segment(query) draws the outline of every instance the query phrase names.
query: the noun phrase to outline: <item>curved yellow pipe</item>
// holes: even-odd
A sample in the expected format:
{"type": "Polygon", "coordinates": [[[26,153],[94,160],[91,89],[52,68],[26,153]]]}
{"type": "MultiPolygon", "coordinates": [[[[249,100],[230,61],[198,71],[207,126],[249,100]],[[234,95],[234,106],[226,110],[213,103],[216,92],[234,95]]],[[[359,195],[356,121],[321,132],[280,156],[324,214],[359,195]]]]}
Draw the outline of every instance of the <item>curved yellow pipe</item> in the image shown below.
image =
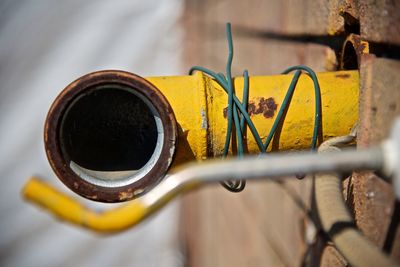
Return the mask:
{"type": "MultiPolygon", "coordinates": [[[[221,154],[224,146],[226,131],[226,119],[223,112],[227,104],[227,95],[219,85],[212,79],[200,73],[190,76],[164,77],[152,77],[146,78],[152,83],[165,95],[173,109],[180,129],[179,144],[177,148],[175,162],[186,162],[195,159],[205,159],[211,156],[217,156],[221,154]]],[[[59,192],[50,185],[34,178],[27,182],[22,193],[26,199],[46,209],[60,219],[100,232],[110,232],[123,230],[133,226],[151,213],[148,205],[144,205],[139,198],[123,206],[100,213],[92,211],[84,207],[76,201],[59,192]]],[[[358,100],[359,76],[357,71],[317,73],[321,89],[322,107],[322,126],[324,139],[334,136],[346,135],[358,120],[358,100]]],[[[277,150],[301,149],[310,147],[314,117],[314,92],[312,80],[307,75],[302,75],[299,80],[289,108],[287,112],[280,136],[273,143],[272,149],[277,150]]],[[[250,77],[250,83],[249,102],[253,109],[251,117],[262,138],[266,137],[277,114],[293,75],[277,75],[271,76],[250,77]]],[[[258,153],[258,148],[254,139],[248,130],[246,142],[249,153],[258,153]]],[[[236,93],[239,98],[242,94],[243,78],[234,78],[236,93]]]]}
{"type": "Polygon", "coordinates": [[[144,218],[149,212],[144,205],[142,205],[140,201],[135,200],[119,207],[102,212],[98,212],[88,209],[74,199],[64,194],[49,184],[35,177],[31,177],[25,185],[22,192],[24,198],[44,208],[50,212],[56,217],[64,221],[100,232],[112,232],[124,230],[133,226],[144,218]]]}

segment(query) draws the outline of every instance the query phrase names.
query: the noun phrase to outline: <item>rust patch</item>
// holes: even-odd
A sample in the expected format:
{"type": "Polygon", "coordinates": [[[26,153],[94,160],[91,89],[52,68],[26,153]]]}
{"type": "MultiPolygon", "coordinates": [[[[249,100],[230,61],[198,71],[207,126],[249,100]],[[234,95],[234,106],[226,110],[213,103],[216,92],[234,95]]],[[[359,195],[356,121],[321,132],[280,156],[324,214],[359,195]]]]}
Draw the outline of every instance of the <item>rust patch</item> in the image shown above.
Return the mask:
{"type": "Polygon", "coordinates": [[[134,195],[132,192],[120,192],[119,195],[119,200],[123,201],[131,199],[135,196],[134,195]]]}
{"type": "MultiPolygon", "coordinates": [[[[275,101],[274,98],[270,97],[266,99],[263,97],[261,97],[257,105],[257,107],[254,101],[250,101],[248,105],[247,111],[250,116],[255,115],[262,114],[266,118],[271,118],[273,117],[278,106],[275,101]]],[[[227,113],[228,109],[227,107],[223,109],[223,114],[224,118],[227,118],[227,113]]]]}
{"type": "Polygon", "coordinates": [[[272,97],[266,98],[268,99],[261,98],[259,104],[258,102],[258,107],[255,111],[254,114],[258,114],[262,113],[263,114],[265,118],[272,118],[277,108],[277,105],[272,97]]]}
{"type": "Polygon", "coordinates": [[[361,37],[357,35],[352,35],[351,38],[353,45],[354,48],[358,57],[358,58],[363,54],[364,54],[366,48],[366,44],[361,41],[361,37]]]}
{"type": "Polygon", "coordinates": [[[350,74],[339,74],[335,75],[335,77],[340,78],[341,78],[345,79],[350,78],[350,74]]]}
{"type": "Polygon", "coordinates": [[[363,39],[359,36],[361,35],[354,34],[350,34],[347,38],[342,48],[341,62],[340,67],[341,65],[341,69],[354,69],[358,68],[359,70],[360,65],[361,55],[370,53],[369,52],[369,46],[368,42],[361,40],[363,39]],[[345,65],[356,64],[355,60],[357,60],[357,66],[350,66],[353,68],[348,68],[350,67],[345,65]]]}
{"type": "Polygon", "coordinates": [[[250,102],[248,108],[248,112],[250,116],[254,115],[261,114],[266,118],[271,118],[273,117],[278,106],[275,101],[274,98],[270,97],[266,99],[263,96],[259,101],[257,105],[253,102],[250,102]]]}

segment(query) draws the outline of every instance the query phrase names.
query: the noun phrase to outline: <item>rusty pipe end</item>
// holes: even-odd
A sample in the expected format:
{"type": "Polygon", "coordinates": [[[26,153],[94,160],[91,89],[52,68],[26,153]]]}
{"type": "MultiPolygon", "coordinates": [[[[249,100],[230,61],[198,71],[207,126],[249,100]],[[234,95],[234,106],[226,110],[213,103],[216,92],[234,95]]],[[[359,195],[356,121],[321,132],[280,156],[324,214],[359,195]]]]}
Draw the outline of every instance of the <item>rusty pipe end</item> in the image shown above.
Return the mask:
{"type": "Polygon", "coordinates": [[[44,136],[46,153],[51,166],[59,179],[74,192],[88,199],[103,202],[119,202],[129,200],[145,193],[157,184],[165,175],[173,159],[177,138],[177,123],[172,109],[165,97],[156,87],[142,77],[127,72],[115,70],[106,70],[90,73],[76,80],[67,86],[56,99],[50,109],[45,123],[44,136]]]}

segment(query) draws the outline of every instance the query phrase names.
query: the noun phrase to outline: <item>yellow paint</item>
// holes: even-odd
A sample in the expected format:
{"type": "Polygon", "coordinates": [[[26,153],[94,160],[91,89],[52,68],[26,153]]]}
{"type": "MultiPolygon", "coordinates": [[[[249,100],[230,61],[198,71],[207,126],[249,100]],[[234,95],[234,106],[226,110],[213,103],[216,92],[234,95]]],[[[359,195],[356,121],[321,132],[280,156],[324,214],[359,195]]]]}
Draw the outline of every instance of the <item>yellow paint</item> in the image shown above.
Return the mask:
{"type": "MultiPolygon", "coordinates": [[[[203,159],[210,155],[217,156],[221,155],[225,141],[227,120],[223,115],[223,109],[227,107],[227,95],[217,83],[207,76],[199,72],[191,76],[165,77],[151,77],[147,79],[162,91],[172,106],[178,123],[182,130],[177,149],[178,159],[190,160],[194,158],[203,159]]],[[[346,135],[358,120],[359,71],[341,71],[337,72],[318,73],[318,79],[321,87],[322,109],[322,122],[324,139],[334,136],[346,135]]],[[[313,129],[315,104],[314,95],[314,89],[312,81],[307,75],[303,74],[300,78],[287,113],[279,140],[275,139],[272,143],[273,150],[280,150],[305,149],[310,147],[313,129]]],[[[257,108],[261,99],[273,98],[277,105],[277,109],[272,118],[267,118],[260,114],[250,116],[264,141],[268,135],[293,76],[294,75],[276,75],[274,76],[260,76],[250,77],[250,85],[249,102],[254,104],[257,108]]],[[[247,130],[247,146],[250,153],[259,153],[258,147],[249,129],[247,130]]],[[[243,78],[239,77],[234,79],[237,97],[241,100],[243,83],[243,78]]]]}
{"type": "MultiPolygon", "coordinates": [[[[223,110],[227,105],[227,95],[219,85],[213,80],[201,73],[190,76],[170,77],[152,77],[147,79],[161,90],[172,106],[180,129],[180,135],[175,163],[221,155],[225,140],[227,121],[223,114],[223,110]]],[[[124,230],[136,224],[164,203],[159,203],[157,207],[147,207],[139,200],[134,200],[123,206],[100,213],[92,211],[38,179],[32,178],[24,187],[23,194],[25,198],[47,209],[57,217],[68,222],[101,232],[110,232],[124,230]]],[[[324,139],[347,134],[354,125],[358,118],[358,100],[359,76],[357,71],[339,71],[341,72],[319,73],[318,77],[321,89],[322,101],[322,122],[324,139]]],[[[314,114],[314,90],[312,81],[308,76],[302,75],[299,81],[284,122],[279,140],[275,139],[272,146],[274,150],[306,149],[310,146],[313,128],[314,114]]],[[[261,99],[273,98],[277,105],[277,109],[272,118],[267,118],[262,114],[253,115],[252,120],[264,140],[272,125],[293,76],[289,75],[277,75],[274,76],[251,77],[249,100],[257,106],[261,99]]],[[[258,153],[258,147],[248,130],[247,146],[250,153],[258,153]]],[[[234,82],[238,98],[242,95],[243,78],[235,78],[234,82]]]]}
{"type": "Polygon", "coordinates": [[[64,221],[100,232],[111,232],[120,231],[131,227],[144,219],[148,214],[148,210],[139,200],[135,200],[117,208],[102,212],[96,212],[83,207],[80,203],[66,195],[65,195],[50,185],[36,178],[31,178],[24,187],[22,193],[26,199],[50,211],[56,217],[64,221]]]}

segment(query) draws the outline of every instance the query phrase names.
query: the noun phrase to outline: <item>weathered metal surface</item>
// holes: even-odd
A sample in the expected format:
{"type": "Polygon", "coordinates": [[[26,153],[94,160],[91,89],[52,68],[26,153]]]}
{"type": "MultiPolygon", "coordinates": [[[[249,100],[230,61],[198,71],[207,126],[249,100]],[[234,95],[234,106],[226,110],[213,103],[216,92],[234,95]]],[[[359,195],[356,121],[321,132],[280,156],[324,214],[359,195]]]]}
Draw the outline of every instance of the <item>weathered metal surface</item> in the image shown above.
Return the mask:
{"type": "MultiPolygon", "coordinates": [[[[227,122],[224,113],[227,103],[227,95],[217,82],[197,72],[194,76],[168,77],[149,77],[148,80],[158,87],[171,104],[182,132],[187,134],[185,138],[193,156],[198,159],[221,155],[224,148],[227,122]],[[206,110],[208,129],[201,128],[202,122],[201,111],[206,110]],[[200,100],[195,98],[200,96],[200,100]]],[[[322,95],[322,111],[323,115],[322,124],[324,140],[329,137],[343,135],[349,132],[358,118],[358,71],[347,71],[343,72],[317,73],[322,95]]],[[[315,108],[314,92],[312,80],[303,74],[300,78],[288,109],[280,135],[276,137],[273,146],[272,150],[304,149],[310,147],[312,133],[315,108]]],[[[276,111],[282,102],[293,75],[276,75],[274,76],[258,76],[250,77],[249,104],[248,111],[258,131],[263,138],[268,134],[277,115],[276,111]]],[[[249,153],[259,153],[259,147],[248,129],[246,142],[249,153]]],[[[243,77],[236,77],[234,81],[236,95],[241,99],[243,87],[243,77]]],[[[177,153],[188,153],[178,148],[177,153]]]]}
{"type": "MultiPolygon", "coordinates": [[[[165,98],[158,89],[144,79],[133,74],[121,71],[101,71],[86,75],[73,82],[64,89],[54,102],[48,114],[46,121],[44,134],[46,153],[49,161],[54,171],[60,180],[73,191],[87,198],[98,201],[107,202],[116,202],[128,200],[134,197],[141,195],[149,190],[158,183],[168,169],[173,156],[177,139],[177,129],[176,122],[173,111],[165,98]],[[70,163],[71,159],[62,151],[62,141],[60,135],[60,128],[63,121],[64,115],[70,104],[78,97],[87,94],[94,88],[108,84],[122,85],[141,94],[151,101],[158,112],[164,129],[164,141],[160,155],[154,167],[140,179],[128,185],[117,187],[106,187],[87,182],[71,169],[70,163]]],[[[92,129],[95,135],[97,129],[92,129]]]]}
{"type": "Polygon", "coordinates": [[[360,69],[361,55],[370,53],[369,52],[369,43],[366,41],[362,40],[360,36],[355,34],[350,34],[346,39],[343,45],[342,52],[341,50],[340,67],[342,69],[360,69]]]}

